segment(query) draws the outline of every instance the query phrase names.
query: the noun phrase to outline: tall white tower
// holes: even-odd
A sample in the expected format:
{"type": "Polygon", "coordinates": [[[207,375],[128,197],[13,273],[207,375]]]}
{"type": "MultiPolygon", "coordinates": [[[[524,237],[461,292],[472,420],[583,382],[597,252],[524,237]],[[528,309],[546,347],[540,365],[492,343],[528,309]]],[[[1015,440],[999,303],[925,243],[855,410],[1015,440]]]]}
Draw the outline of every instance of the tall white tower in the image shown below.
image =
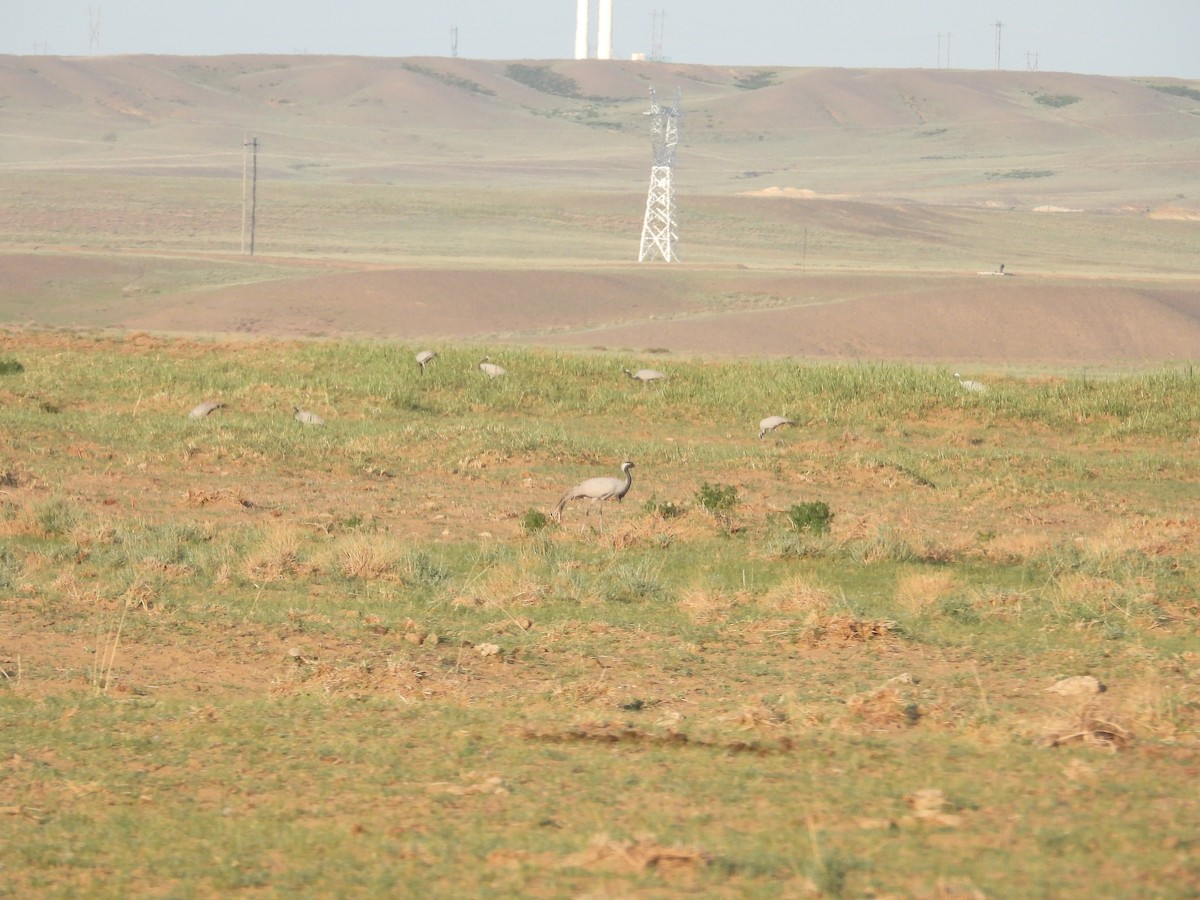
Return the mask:
{"type": "Polygon", "coordinates": [[[574,53],[575,59],[587,59],[589,54],[589,0],[577,0],[577,20],[574,53]]]}
{"type": "Polygon", "coordinates": [[[678,239],[673,178],[673,169],[681,119],[681,92],[677,89],[673,107],[663,107],[658,104],[654,89],[651,87],[651,109],[645,114],[651,116],[651,136],[653,151],[653,162],[638,261],[647,261],[659,255],[666,262],[678,260],[676,245],[678,239]]]}
{"type": "Polygon", "coordinates": [[[597,59],[612,60],[613,14],[613,0],[599,0],[598,9],[597,59]]]}

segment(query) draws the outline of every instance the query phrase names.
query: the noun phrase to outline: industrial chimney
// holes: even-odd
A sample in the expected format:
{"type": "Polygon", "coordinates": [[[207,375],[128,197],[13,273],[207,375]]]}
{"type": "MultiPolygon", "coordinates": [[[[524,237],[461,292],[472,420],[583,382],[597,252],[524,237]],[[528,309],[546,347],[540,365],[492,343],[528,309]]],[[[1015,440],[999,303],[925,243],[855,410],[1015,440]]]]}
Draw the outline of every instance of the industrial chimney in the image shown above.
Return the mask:
{"type": "Polygon", "coordinates": [[[574,55],[576,59],[587,59],[589,54],[589,0],[577,0],[577,19],[574,55]]]}
{"type": "Polygon", "coordinates": [[[613,0],[599,0],[598,13],[597,58],[608,60],[612,59],[613,15],[613,0]]]}

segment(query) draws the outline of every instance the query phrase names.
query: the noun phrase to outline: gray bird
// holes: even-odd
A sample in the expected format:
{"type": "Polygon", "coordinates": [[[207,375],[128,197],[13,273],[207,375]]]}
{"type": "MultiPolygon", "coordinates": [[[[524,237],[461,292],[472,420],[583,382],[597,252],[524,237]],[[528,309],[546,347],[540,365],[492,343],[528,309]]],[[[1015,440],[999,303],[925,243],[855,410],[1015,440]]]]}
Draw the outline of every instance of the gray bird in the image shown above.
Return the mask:
{"type": "Polygon", "coordinates": [[[783,416],[774,415],[762,419],[759,424],[759,440],[763,439],[766,433],[783,426],[794,426],[795,422],[783,416]]]}
{"type": "Polygon", "coordinates": [[[426,365],[438,356],[437,352],[425,350],[416,354],[415,359],[420,368],[422,376],[424,373],[426,365]]]}
{"type": "Polygon", "coordinates": [[[958,380],[959,384],[968,392],[981,394],[987,392],[987,387],[983,384],[977,381],[967,379],[963,379],[959,373],[955,373],[954,377],[958,380]]]}
{"type": "Polygon", "coordinates": [[[216,410],[225,407],[225,403],[217,401],[207,401],[198,405],[190,411],[187,418],[194,419],[201,419],[206,417],[216,410]]]}
{"type": "Polygon", "coordinates": [[[579,499],[585,499],[590,501],[585,514],[585,524],[592,507],[599,502],[600,528],[604,531],[603,503],[612,500],[621,501],[628,492],[632,483],[631,469],[636,466],[633,462],[627,460],[622,462],[620,468],[624,477],[599,476],[590,478],[574,486],[563,495],[556,505],[555,513],[557,521],[561,523],[563,511],[568,502],[579,499]]]}
{"type": "Polygon", "coordinates": [[[507,370],[501,366],[490,362],[490,357],[485,356],[483,360],[478,365],[478,369],[490,378],[495,378],[507,374],[507,370]]]}
{"type": "Polygon", "coordinates": [[[302,424],[313,426],[325,426],[325,422],[318,414],[293,406],[294,412],[293,416],[294,420],[302,424]]]}
{"type": "Polygon", "coordinates": [[[666,378],[665,374],[659,371],[651,369],[641,369],[635,372],[625,368],[622,372],[631,378],[646,383],[657,380],[666,378]]]}

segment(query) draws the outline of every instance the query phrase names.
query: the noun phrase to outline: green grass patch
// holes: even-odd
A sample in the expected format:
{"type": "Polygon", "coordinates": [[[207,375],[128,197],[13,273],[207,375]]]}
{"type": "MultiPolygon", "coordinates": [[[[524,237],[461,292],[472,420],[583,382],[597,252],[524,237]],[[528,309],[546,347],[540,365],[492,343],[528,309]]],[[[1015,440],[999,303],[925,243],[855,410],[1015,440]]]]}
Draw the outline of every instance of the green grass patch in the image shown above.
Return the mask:
{"type": "Polygon", "coordinates": [[[1188,791],[1200,724],[1196,647],[1199,380],[1187,365],[1121,377],[988,373],[989,394],[966,403],[951,371],[939,367],[672,359],[670,379],[648,391],[621,374],[631,355],[490,348],[511,374],[488,382],[474,368],[485,349],[447,346],[422,377],[408,348],[369,343],[263,342],[247,349],[157,338],[20,333],[22,391],[0,408],[5,474],[0,483],[0,728],[9,747],[0,780],[10,818],[0,888],[15,895],[196,893],[611,895],[1104,895],[1112,884],[1142,883],[1165,895],[1200,878],[1186,844],[1197,823],[1188,791]],[[582,477],[613,472],[624,457],[637,461],[631,494],[583,527],[548,528],[553,502],[582,477]],[[758,410],[784,408],[800,425],[777,443],[757,439],[758,410]],[[1052,691],[1066,675],[1093,676],[1104,692],[1072,695],[1052,691]],[[297,428],[292,404],[321,412],[325,429],[297,428]],[[228,404],[207,420],[186,418],[199,396],[228,404]],[[960,851],[931,862],[931,841],[960,851]]]}

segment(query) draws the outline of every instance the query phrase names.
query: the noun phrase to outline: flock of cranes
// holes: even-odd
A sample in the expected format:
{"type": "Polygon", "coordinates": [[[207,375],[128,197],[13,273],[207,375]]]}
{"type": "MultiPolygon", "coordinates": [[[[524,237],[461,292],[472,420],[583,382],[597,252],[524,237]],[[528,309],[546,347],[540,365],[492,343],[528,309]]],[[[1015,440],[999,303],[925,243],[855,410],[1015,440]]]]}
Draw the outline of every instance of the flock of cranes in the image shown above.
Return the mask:
{"type": "MultiPolygon", "coordinates": [[[[597,508],[602,533],[604,529],[603,507],[606,502],[623,500],[632,486],[631,470],[636,467],[632,461],[626,460],[619,465],[623,477],[599,476],[587,478],[566,491],[557,502],[554,513],[556,521],[561,523],[564,510],[568,503],[578,500],[589,501],[581,528],[586,528],[588,518],[593,507],[597,508]]],[[[796,426],[795,421],[783,415],[772,415],[760,419],[758,437],[761,441],[769,433],[786,426],[796,426]]],[[[644,384],[668,378],[665,373],[652,369],[623,370],[623,374],[644,384]]],[[[204,419],[217,410],[225,408],[226,404],[220,401],[207,401],[197,405],[188,414],[189,419],[204,419]]],[[[318,414],[293,406],[293,420],[305,426],[324,426],[325,422],[318,414]]],[[[478,363],[478,370],[491,380],[508,374],[506,369],[486,356],[478,363]]],[[[957,371],[954,376],[964,390],[974,394],[986,393],[988,388],[980,382],[964,378],[957,371]]],[[[423,350],[414,355],[422,377],[429,364],[438,357],[437,351],[423,350]]]]}

